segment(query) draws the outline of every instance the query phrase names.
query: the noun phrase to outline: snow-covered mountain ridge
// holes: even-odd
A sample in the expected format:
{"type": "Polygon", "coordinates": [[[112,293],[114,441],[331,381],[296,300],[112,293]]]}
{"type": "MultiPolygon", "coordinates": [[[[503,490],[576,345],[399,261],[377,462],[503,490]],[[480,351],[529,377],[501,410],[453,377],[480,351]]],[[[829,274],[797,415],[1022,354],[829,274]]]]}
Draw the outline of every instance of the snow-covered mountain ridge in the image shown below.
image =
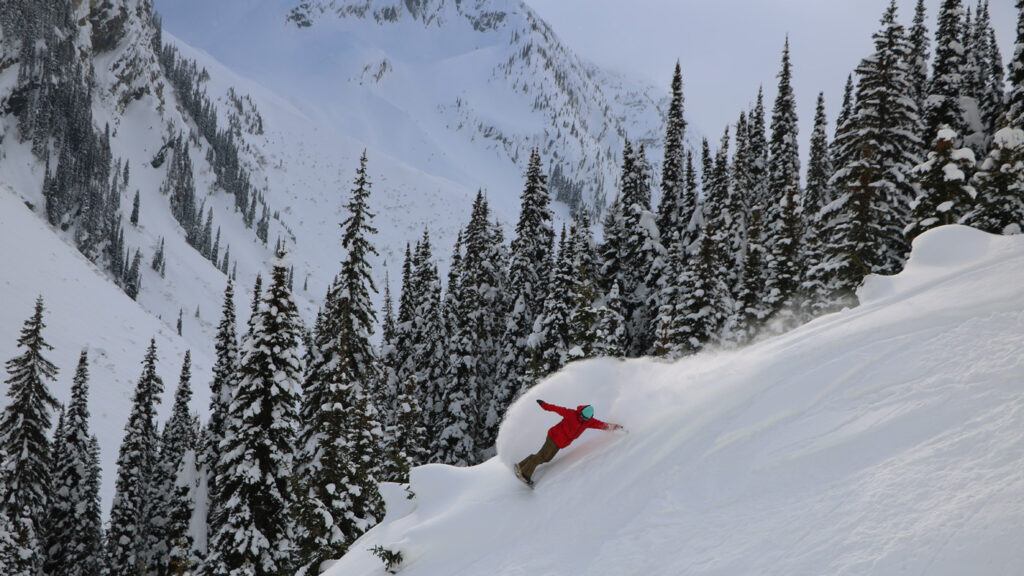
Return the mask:
{"type": "MultiPolygon", "coordinates": [[[[357,99],[370,98],[412,126],[402,128],[422,133],[427,145],[418,152],[441,156],[459,166],[483,186],[505,194],[501,181],[510,166],[523,171],[530,147],[539,147],[550,172],[559,172],[552,184],[553,196],[574,206],[580,202],[599,211],[614,195],[621,153],[625,137],[646,141],[653,161],[661,160],[661,141],[650,136],[661,131],[666,93],[621,79],[611,82],[562,44],[551,28],[520,0],[494,2],[441,0],[417,2],[366,0],[302,1],[289,12],[288,20],[318,40],[299,41],[308,48],[326,41],[338,76],[348,79],[348,86],[335,88],[357,99]],[[621,102],[631,97],[630,92],[645,92],[654,110],[626,118],[621,102]],[[478,160],[466,165],[461,158],[478,160]]],[[[397,144],[393,138],[376,141],[391,152],[397,144]]],[[[343,120],[349,130],[362,136],[360,129],[343,120]]],[[[415,164],[428,171],[433,161],[415,164]]],[[[396,156],[408,158],[412,149],[396,156]]]]}
{"type": "Polygon", "coordinates": [[[735,574],[1019,574],[1024,568],[1024,481],[1018,472],[1024,457],[1022,375],[1024,371],[1024,238],[994,236],[956,226],[936,229],[918,238],[906,270],[895,277],[870,277],[860,291],[861,307],[817,319],[799,329],[737,351],[704,353],[677,362],[597,360],[573,364],[537,386],[513,405],[503,423],[494,460],[466,470],[431,464],[413,470],[408,493],[397,485],[388,486],[389,516],[328,571],[331,576],[382,574],[383,564],[369,549],[377,546],[403,554],[402,574],[735,574]],[[628,436],[591,431],[537,472],[534,492],[517,482],[509,467],[539,447],[555,416],[536,408],[537,398],[561,405],[594,404],[599,418],[628,426],[628,436]]]}

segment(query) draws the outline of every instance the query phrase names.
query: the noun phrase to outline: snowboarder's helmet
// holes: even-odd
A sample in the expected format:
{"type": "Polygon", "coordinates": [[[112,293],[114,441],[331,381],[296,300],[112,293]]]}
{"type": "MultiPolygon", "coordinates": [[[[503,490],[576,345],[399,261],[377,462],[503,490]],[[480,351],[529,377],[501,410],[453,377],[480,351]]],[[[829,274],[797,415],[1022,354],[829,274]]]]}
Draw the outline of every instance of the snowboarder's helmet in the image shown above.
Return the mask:
{"type": "Polygon", "coordinates": [[[594,411],[593,407],[587,404],[581,411],[581,416],[584,421],[588,420],[593,417],[594,411]]]}

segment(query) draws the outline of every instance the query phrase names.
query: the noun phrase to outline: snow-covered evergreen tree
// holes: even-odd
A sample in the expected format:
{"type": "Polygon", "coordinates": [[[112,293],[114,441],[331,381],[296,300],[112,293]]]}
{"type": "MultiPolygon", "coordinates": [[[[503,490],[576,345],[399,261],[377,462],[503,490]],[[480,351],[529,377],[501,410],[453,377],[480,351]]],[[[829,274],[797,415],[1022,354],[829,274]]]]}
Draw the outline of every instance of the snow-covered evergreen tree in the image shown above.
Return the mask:
{"type": "MultiPolygon", "coordinates": [[[[461,275],[454,300],[458,307],[457,321],[451,332],[448,386],[442,402],[432,460],[457,465],[473,464],[492,445],[498,422],[516,390],[512,387],[516,382],[496,377],[497,364],[493,359],[498,354],[502,328],[508,334],[519,329],[511,324],[501,325],[500,320],[506,305],[500,296],[505,284],[499,240],[491,223],[488,205],[482,193],[478,193],[474,201],[470,220],[462,235],[464,253],[461,262],[461,275]]],[[[526,297],[516,299],[525,304],[526,297]]],[[[508,357],[503,357],[501,362],[508,363],[508,357]]]]}
{"type": "MultiPolygon", "coordinates": [[[[385,457],[381,470],[381,481],[407,483],[410,467],[426,463],[428,450],[424,417],[414,380],[399,381],[398,370],[403,359],[399,356],[395,345],[398,329],[392,302],[389,275],[385,271],[385,287],[380,358],[381,367],[376,403],[380,408],[381,420],[384,427],[385,457]]],[[[410,268],[411,264],[407,259],[405,267],[410,268]]]]}
{"type": "Polygon", "coordinates": [[[910,90],[907,68],[909,49],[902,26],[898,23],[896,3],[891,1],[881,21],[882,29],[874,35],[876,52],[858,65],[856,112],[836,136],[837,159],[845,163],[838,166],[832,181],[838,197],[822,214],[822,224],[829,232],[825,259],[807,274],[812,278],[818,278],[828,295],[818,300],[828,301],[827,310],[854,303],[854,289],[868,273],[894,273],[901,270],[908,247],[902,232],[909,213],[910,196],[914,193],[910,173],[916,163],[920,144],[914,133],[918,118],[913,101],[905,96],[910,90]]]}
{"type": "Polygon", "coordinates": [[[570,231],[569,240],[573,256],[572,268],[571,309],[569,324],[569,360],[594,357],[596,353],[598,335],[595,327],[598,319],[596,304],[600,295],[596,247],[590,227],[590,220],[585,212],[581,211],[574,215],[570,231]]]}
{"type": "Polygon", "coordinates": [[[410,289],[413,307],[409,333],[411,369],[411,375],[396,392],[403,393],[411,380],[418,396],[423,401],[418,408],[429,415],[429,421],[437,422],[442,411],[441,403],[446,389],[449,372],[447,344],[448,340],[442,306],[441,285],[436,264],[433,259],[429,233],[425,230],[417,245],[414,257],[410,289]]]}
{"type": "Polygon", "coordinates": [[[834,171],[830,161],[829,152],[829,144],[827,134],[827,121],[825,109],[824,93],[819,93],[816,108],[814,125],[811,136],[805,190],[803,197],[803,211],[806,219],[813,218],[822,208],[833,200],[833,193],[830,187],[829,181],[834,171]]]}
{"type": "MultiPolygon", "coordinates": [[[[702,207],[705,226],[704,231],[711,234],[711,241],[715,247],[716,257],[714,261],[716,273],[727,290],[719,295],[721,309],[728,317],[732,309],[732,288],[741,281],[736,259],[740,258],[745,240],[743,230],[744,210],[741,202],[737,201],[741,197],[732,184],[729,165],[730,129],[727,125],[715,154],[710,174],[705,176],[704,199],[702,207]]],[[[722,341],[732,341],[731,336],[724,335],[732,328],[723,323],[721,327],[724,333],[715,335],[722,341]]]]}
{"type": "MultiPolygon", "coordinates": [[[[827,122],[825,114],[824,93],[819,93],[814,125],[811,140],[804,198],[805,233],[803,241],[803,257],[805,270],[813,270],[825,259],[828,239],[827,221],[821,218],[821,210],[832,202],[834,193],[829,180],[834,172],[830,162],[829,145],[827,138],[827,122]]],[[[805,317],[813,317],[819,314],[818,301],[823,298],[822,278],[807,275],[800,289],[802,312],[805,317]]]]}
{"type": "Polygon", "coordinates": [[[571,240],[567,238],[566,231],[563,224],[559,243],[556,264],[550,274],[548,294],[541,312],[536,319],[530,341],[534,354],[531,364],[531,371],[536,381],[554,372],[567,363],[569,350],[571,346],[571,318],[573,307],[573,294],[575,276],[574,265],[576,258],[571,240]]]}
{"type": "Polygon", "coordinates": [[[960,0],[943,0],[938,13],[938,24],[935,40],[935,57],[928,97],[923,115],[925,132],[922,136],[924,140],[928,140],[944,126],[949,127],[959,134],[964,134],[968,126],[960,99],[963,94],[965,77],[965,47],[963,42],[962,27],[963,8],[960,0]]]}
{"type": "Polygon", "coordinates": [[[218,469],[224,472],[216,479],[223,504],[214,523],[218,529],[211,537],[204,573],[219,576],[274,576],[291,573],[293,556],[293,457],[298,420],[297,403],[303,368],[301,355],[302,327],[295,303],[287,285],[288,265],[280,252],[273,264],[271,284],[251,326],[253,331],[243,344],[237,392],[231,400],[218,469]]]}
{"type": "Polygon", "coordinates": [[[218,528],[216,522],[221,516],[218,511],[223,507],[225,500],[219,489],[218,477],[228,472],[220,467],[223,443],[229,424],[231,399],[236,395],[239,367],[239,351],[236,332],[237,328],[235,310],[233,281],[229,278],[225,289],[221,318],[215,337],[216,360],[213,367],[213,378],[210,385],[209,419],[205,434],[206,445],[204,459],[207,464],[207,488],[209,496],[209,504],[207,512],[208,534],[215,534],[218,528]]]}
{"type": "MultiPolygon", "coordinates": [[[[857,113],[855,88],[852,73],[847,79],[844,90],[844,94],[841,108],[836,120],[836,127],[829,152],[831,166],[837,171],[853,162],[859,151],[854,148],[859,135],[856,129],[856,121],[857,113]]],[[[834,181],[829,181],[833,188],[838,184],[834,181]]],[[[832,191],[838,195],[837,190],[832,191]]]]}
{"type": "Polygon", "coordinates": [[[377,489],[376,467],[383,465],[382,430],[371,394],[380,377],[376,352],[370,340],[377,319],[370,298],[376,289],[370,274],[369,257],[377,253],[370,238],[377,233],[369,206],[371,187],[366,168],[367,159],[364,151],[346,210],[348,214],[343,224],[342,248],[346,251],[341,270],[328,296],[313,345],[319,350],[317,363],[310,367],[303,388],[299,462],[297,477],[301,496],[299,504],[299,563],[307,573],[317,573],[321,561],[342,556],[352,542],[382,518],[383,504],[377,489]]]}
{"type": "Polygon", "coordinates": [[[191,482],[194,478],[184,479],[180,476],[185,469],[193,468],[199,440],[189,405],[192,396],[191,381],[191,352],[186,351],[183,361],[171,415],[162,432],[159,457],[150,493],[152,508],[150,519],[153,526],[150,547],[149,573],[160,574],[177,574],[189,572],[194,568],[193,539],[190,528],[192,516],[196,505],[189,490],[178,490],[184,481],[191,482]]]}
{"type": "Polygon", "coordinates": [[[985,136],[984,145],[988,145],[997,131],[1003,127],[1006,113],[1005,104],[1005,69],[1001,53],[992,24],[988,0],[984,0],[980,5],[974,40],[978,57],[979,74],[978,85],[979,93],[976,97],[981,116],[981,127],[985,136]]]}
{"type": "Polygon", "coordinates": [[[151,500],[157,471],[160,439],[157,431],[156,408],[163,390],[163,381],[156,372],[157,354],[155,339],[151,339],[143,361],[143,370],[136,386],[131,409],[119,453],[115,492],[106,539],[107,554],[104,574],[108,576],[141,575],[146,573],[150,557],[151,536],[155,533],[152,520],[156,503],[151,500]]]}
{"type": "Polygon", "coordinates": [[[934,150],[928,154],[927,160],[914,168],[913,173],[920,193],[913,204],[913,217],[905,232],[909,241],[932,227],[958,223],[971,211],[977,192],[970,183],[974,172],[975,160],[973,151],[968,148],[956,148],[955,142],[960,139],[952,129],[941,129],[933,142],[934,150]]]}
{"type": "Polygon", "coordinates": [[[614,282],[598,307],[596,313],[597,318],[595,328],[594,357],[622,357],[625,353],[625,319],[623,313],[623,306],[617,282],[614,282]]]}
{"type": "Polygon", "coordinates": [[[771,136],[769,147],[768,194],[770,198],[764,220],[769,261],[769,272],[765,298],[776,312],[791,304],[803,273],[800,253],[803,236],[803,222],[801,209],[800,162],[797,139],[798,131],[795,97],[793,93],[789,41],[787,36],[783,52],[778,91],[772,113],[771,136]]]}
{"type": "Polygon", "coordinates": [[[412,467],[426,463],[429,457],[423,417],[413,381],[409,381],[401,389],[397,398],[393,425],[388,428],[388,440],[385,457],[386,461],[382,467],[383,475],[381,481],[404,483],[409,482],[409,472],[412,467]]]}
{"type": "Polygon", "coordinates": [[[538,150],[532,149],[524,189],[520,197],[520,213],[511,247],[508,276],[508,301],[510,306],[505,321],[505,333],[502,337],[501,358],[493,405],[497,414],[502,414],[510,402],[534,383],[533,375],[528,368],[532,355],[529,339],[537,317],[541,314],[547,294],[548,274],[553,263],[554,235],[549,193],[538,150]]]}
{"type": "Polygon", "coordinates": [[[692,258],[693,265],[685,269],[683,274],[678,280],[683,296],[678,317],[679,326],[676,330],[681,344],[675,355],[695,353],[712,344],[717,344],[721,329],[729,313],[726,303],[729,297],[728,287],[720,273],[720,268],[723,257],[714,239],[716,235],[713,219],[709,219],[698,241],[697,249],[692,258]]]}
{"type": "MultiPolygon", "coordinates": [[[[386,380],[383,384],[384,388],[379,391],[383,422],[391,423],[395,414],[395,407],[393,401],[399,394],[403,386],[413,378],[413,364],[412,349],[414,345],[412,338],[414,299],[412,275],[413,271],[413,255],[411,247],[407,242],[402,267],[402,280],[398,310],[393,334],[390,339],[391,345],[390,353],[386,357],[382,357],[386,380]]],[[[417,389],[420,406],[432,404],[432,400],[422,395],[422,391],[417,389]]],[[[424,413],[424,425],[430,430],[429,414],[424,413]]]]}
{"type": "MultiPolygon", "coordinates": [[[[930,38],[926,22],[926,9],[924,0],[917,0],[912,25],[909,31],[908,40],[910,44],[910,50],[908,66],[908,79],[911,91],[910,93],[919,111],[924,109],[929,93],[930,38]]],[[[918,130],[923,130],[923,124],[918,130]]]]}
{"type": "Polygon", "coordinates": [[[763,90],[759,90],[755,104],[747,116],[747,133],[745,139],[746,166],[741,166],[737,173],[742,175],[741,181],[737,182],[738,191],[744,195],[747,208],[746,216],[744,249],[739,267],[740,285],[734,288],[733,335],[734,341],[741,343],[749,340],[773,310],[772,304],[764,297],[769,274],[765,222],[768,212],[768,146],[763,99],[763,90]]]}
{"type": "Polygon", "coordinates": [[[682,77],[680,64],[677,60],[671,85],[671,97],[667,120],[664,147],[664,159],[662,165],[661,192],[657,221],[660,237],[666,242],[681,230],[692,211],[693,199],[686,198],[685,167],[685,151],[684,146],[686,123],[684,116],[684,101],[682,77]]]}
{"type": "Polygon", "coordinates": [[[52,483],[48,517],[46,557],[42,573],[55,576],[94,576],[100,574],[103,564],[102,536],[103,530],[99,498],[99,462],[98,445],[89,428],[88,387],[88,352],[82,350],[71,389],[71,401],[64,414],[60,437],[62,445],[60,457],[54,459],[52,483]]]}
{"type": "Polygon", "coordinates": [[[44,523],[51,491],[51,460],[49,434],[52,411],[58,407],[58,402],[49,390],[47,383],[55,378],[58,371],[55,365],[43,356],[51,347],[42,336],[44,306],[42,296],[35,303],[33,315],[24,323],[16,346],[23,351],[5,363],[9,376],[6,380],[8,403],[0,417],[0,450],[5,456],[0,465],[5,485],[2,492],[3,499],[0,503],[0,516],[5,517],[13,532],[14,547],[11,558],[0,558],[7,561],[7,573],[13,576],[35,576],[42,566],[44,558],[45,527],[44,523]]]}
{"type": "Polygon", "coordinates": [[[660,277],[651,274],[657,260],[663,257],[664,249],[661,244],[655,215],[651,211],[650,169],[642,146],[635,149],[627,139],[624,149],[620,180],[620,193],[606,217],[605,236],[600,251],[603,282],[606,287],[617,282],[620,287],[626,322],[626,354],[632,356],[640,356],[653,348],[653,334],[650,326],[658,311],[651,309],[653,302],[649,297],[661,282],[660,277]]]}
{"type": "Polygon", "coordinates": [[[1024,130],[1012,128],[1005,128],[994,134],[992,150],[979,166],[973,182],[977,192],[977,200],[975,208],[965,219],[966,224],[996,234],[1020,234],[1024,228],[1024,130]]]}
{"type": "Polygon", "coordinates": [[[747,240],[747,230],[750,211],[750,191],[752,187],[749,174],[750,168],[749,125],[745,111],[741,112],[735,127],[735,142],[732,163],[728,165],[729,193],[726,206],[730,217],[728,228],[728,248],[733,269],[730,273],[729,285],[734,297],[743,281],[740,267],[745,255],[747,240]]]}

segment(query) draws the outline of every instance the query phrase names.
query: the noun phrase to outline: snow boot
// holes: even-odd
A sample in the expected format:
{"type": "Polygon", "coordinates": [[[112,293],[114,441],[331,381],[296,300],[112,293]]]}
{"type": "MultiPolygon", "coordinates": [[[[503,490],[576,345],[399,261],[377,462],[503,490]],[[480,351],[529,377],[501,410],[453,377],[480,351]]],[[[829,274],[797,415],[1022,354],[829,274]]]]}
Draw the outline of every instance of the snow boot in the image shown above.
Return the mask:
{"type": "Polygon", "coordinates": [[[522,473],[520,469],[519,464],[515,464],[514,469],[515,474],[517,478],[527,485],[532,488],[534,487],[534,482],[530,479],[525,477],[522,473]]]}

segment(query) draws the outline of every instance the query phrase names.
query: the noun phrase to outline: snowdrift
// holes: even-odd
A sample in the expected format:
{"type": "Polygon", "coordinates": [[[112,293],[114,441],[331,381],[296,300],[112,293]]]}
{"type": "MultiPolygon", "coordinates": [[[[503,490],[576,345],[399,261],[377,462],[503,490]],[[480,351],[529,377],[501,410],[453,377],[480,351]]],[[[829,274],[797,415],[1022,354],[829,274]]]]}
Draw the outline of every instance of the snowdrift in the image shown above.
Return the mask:
{"type": "Polygon", "coordinates": [[[413,470],[409,487],[387,485],[388,516],[327,571],[331,576],[384,574],[384,564],[367,549],[378,545],[403,554],[403,575],[668,574],[1021,574],[1024,564],[1024,380],[1024,237],[999,237],[953,225],[919,236],[905,271],[896,277],[870,277],[860,291],[860,307],[819,319],[795,331],[738,351],[703,354],[677,362],[597,360],[574,364],[538,385],[509,409],[499,435],[496,458],[467,470],[432,464],[413,470]],[[536,398],[565,405],[594,404],[599,418],[628,426],[627,436],[591,430],[536,473],[537,487],[532,492],[512,476],[509,465],[537,449],[556,417],[536,407],[536,398]]]}

